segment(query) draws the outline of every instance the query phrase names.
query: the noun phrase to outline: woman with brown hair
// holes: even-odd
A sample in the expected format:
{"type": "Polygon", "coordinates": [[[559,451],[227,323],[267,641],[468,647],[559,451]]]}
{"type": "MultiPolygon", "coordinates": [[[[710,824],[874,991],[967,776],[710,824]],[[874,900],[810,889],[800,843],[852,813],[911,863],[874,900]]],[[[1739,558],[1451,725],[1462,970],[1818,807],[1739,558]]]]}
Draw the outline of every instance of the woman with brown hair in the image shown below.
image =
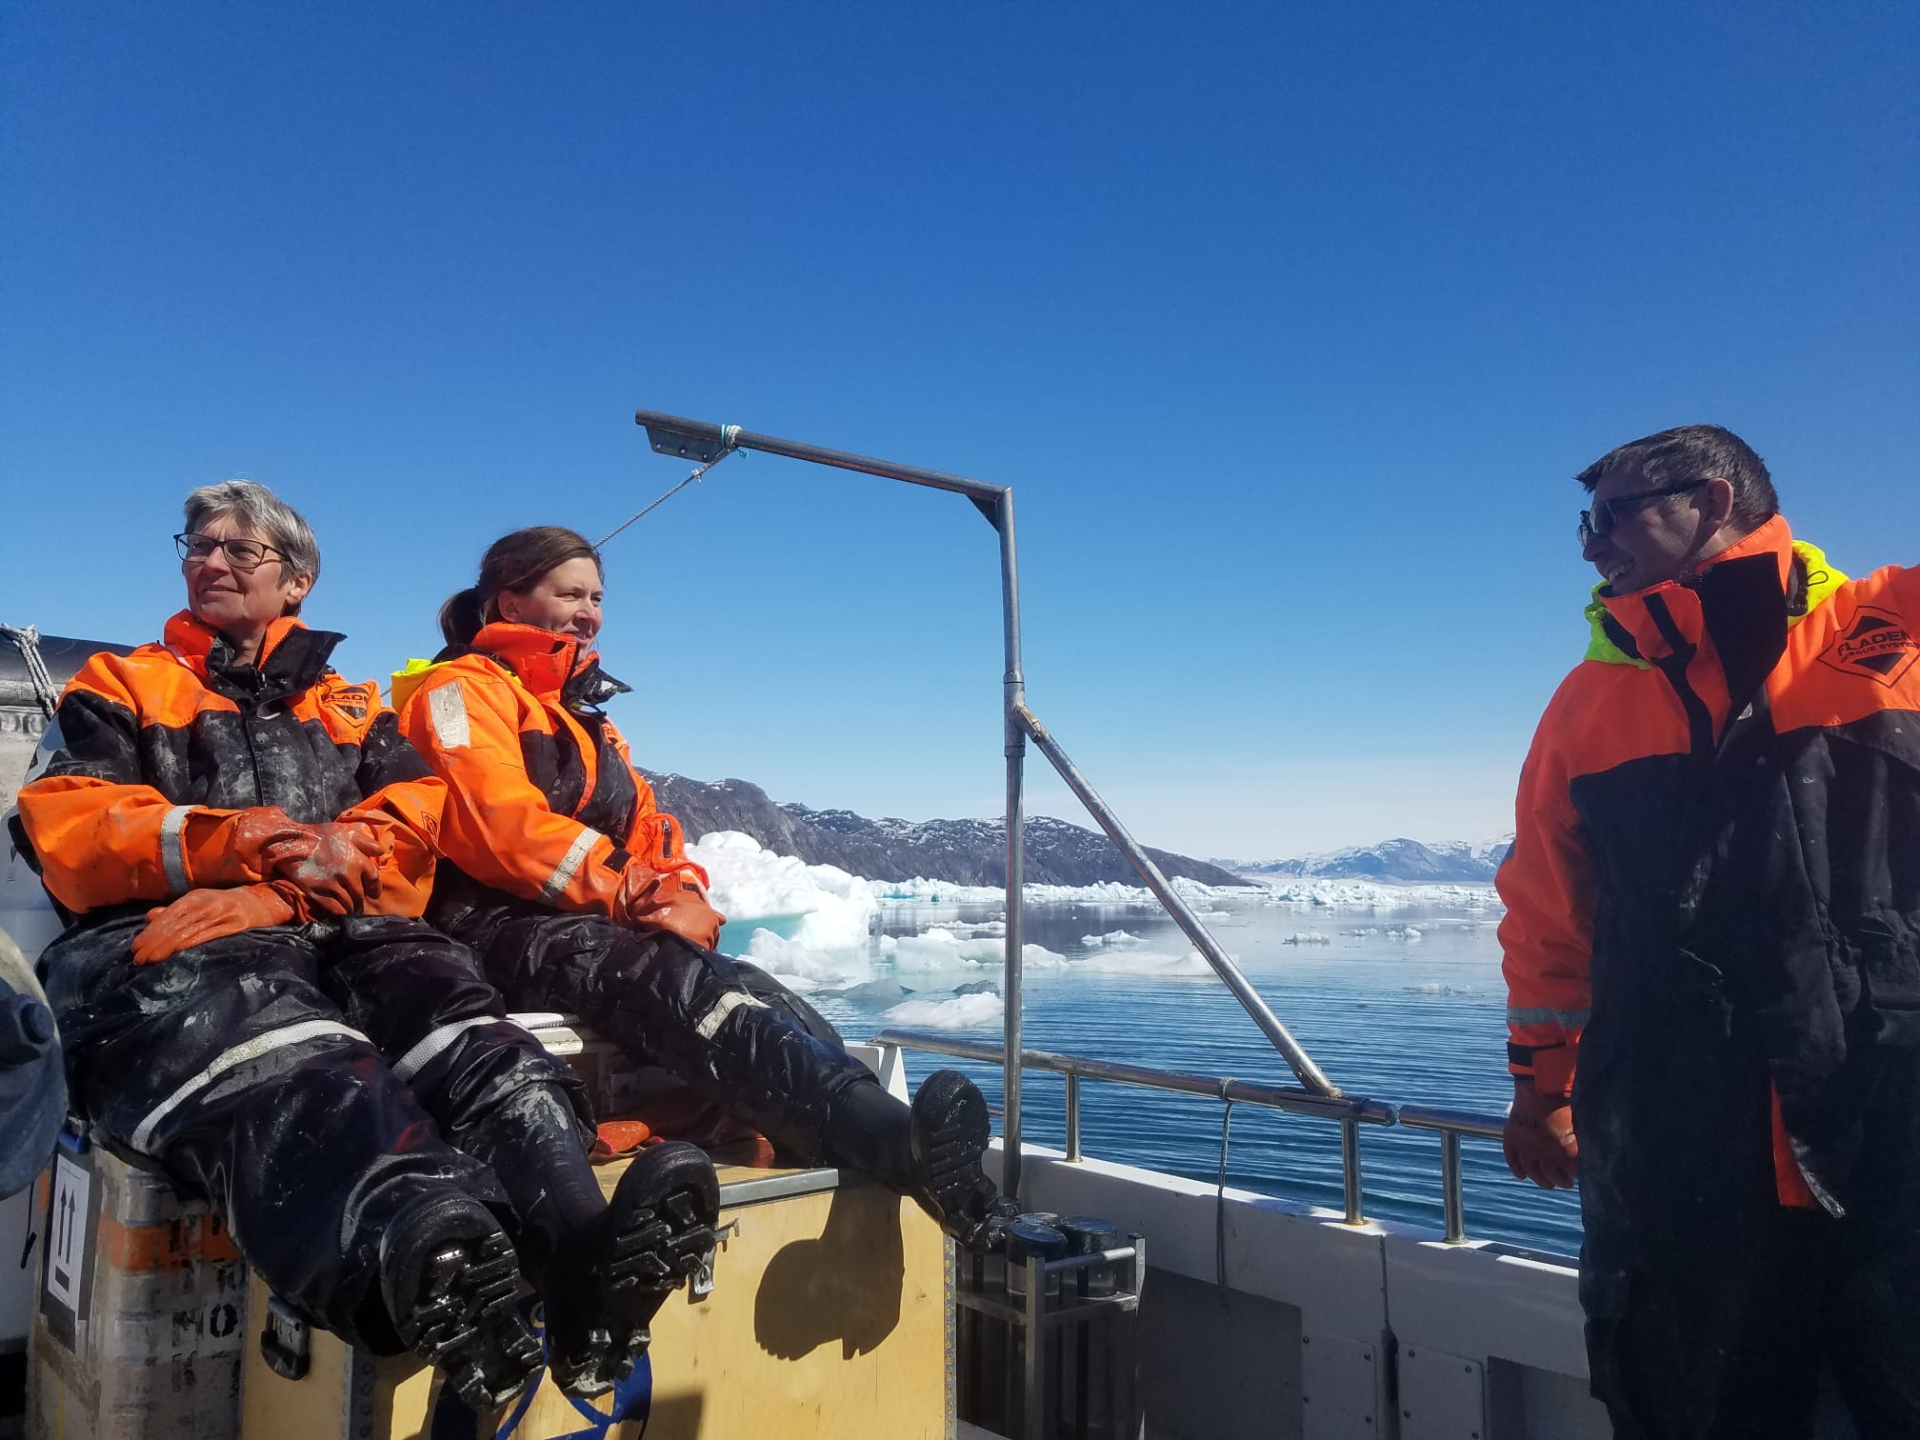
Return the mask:
{"type": "Polygon", "coordinates": [[[658,1306],[712,1243],[718,1196],[710,1164],[690,1145],[663,1149],[625,1176],[609,1207],[586,1157],[591,1131],[578,1081],[507,1013],[472,952],[425,923],[445,788],[404,740],[373,683],[349,684],[328,663],[341,635],[307,628],[296,616],[320,572],[319,547],[307,522],[263,485],[237,480],[193,490],[176,543],[187,601],[156,643],[90,658],[63,692],[49,763],[20,791],[17,842],[69,923],[41,960],[66,1050],[72,1099],[101,1144],[162,1172],[177,1189],[216,1207],[253,1270],[302,1315],[381,1355],[408,1348],[437,1366],[474,1409],[503,1404],[539,1375],[543,1353],[517,1307],[517,1268],[527,1267],[546,1303],[548,1353],[556,1383],[585,1396],[610,1388],[658,1306]]]}
{"type": "Polygon", "coordinates": [[[434,664],[397,676],[394,696],[405,732],[450,789],[438,843],[444,856],[428,913],[433,922],[474,948],[513,1007],[573,1013],[639,1060],[667,1068],[802,1161],[861,1169],[910,1197],[965,1245],[989,1244],[1005,1206],[980,1167],[991,1129],[979,1089],[956,1071],[935,1072],[908,1106],[891,1095],[808,1005],[765,974],[714,949],[723,919],[708,902],[706,873],[686,855],[679,823],[657,809],[651,788],[600,706],[630,688],[602,672],[594,645],[602,624],[602,570],[598,551],[572,530],[548,526],[515,531],[489,547],[476,586],[452,596],[439,617],[447,645],[434,664]]]}

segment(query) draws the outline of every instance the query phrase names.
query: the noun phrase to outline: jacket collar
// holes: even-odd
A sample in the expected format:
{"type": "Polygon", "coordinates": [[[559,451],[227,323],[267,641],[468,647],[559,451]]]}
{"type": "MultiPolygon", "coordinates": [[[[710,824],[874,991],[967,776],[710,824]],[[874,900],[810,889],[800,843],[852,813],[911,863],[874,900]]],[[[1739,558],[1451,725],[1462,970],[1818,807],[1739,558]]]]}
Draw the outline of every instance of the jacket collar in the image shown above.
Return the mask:
{"type": "Polygon", "coordinates": [[[206,683],[223,692],[240,694],[263,702],[284,699],[313,687],[327,671],[331,652],[344,637],[340,633],[310,630],[293,616],[283,616],[270,623],[255,663],[239,664],[227,638],[184,609],[168,620],[162,634],[165,648],[206,683]]]}
{"type": "MultiPolygon", "coordinates": [[[[1789,628],[1828,600],[1850,577],[1829,562],[1823,550],[1809,541],[1793,539],[1790,547],[1799,564],[1798,578],[1790,569],[1787,581],[1789,599],[1798,598],[1801,603],[1789,605],[1788,622],[1789,628]]],[[[1611,615],[1608,601],[1632,598],[1606,596],[1604,582],[1594,585],[1585,613],[1591,635],[1585,659],[1651,669],[1649,662],[1630,653],[1615,641],[1624,628],[1611,615]]]]}
{"type": "Polygon", "coordinates": [[[509,669],[531,691],[544,702],[557,702],[569,708],[596,707],[631,688],[601,671],[597,651],[583,650],[578,639],[536,626],[497,621],[484,626],[475,636],[469,650],[491,656],[509,669]]]}
{"type": "Polygon", "coordinates": [[[1676,639],[1696,644],[1704,628],[1702,597],[1708,590],[1751,599],[1771,598],[1804,614],[1805,596],[1792,597],[1792,591],[1805,589],[1806,565],[1796,550],[1785,516],[1776,515],[1748,535],[1710,558],[1687,576],[1624,595],[1611,595],[1604,585],[1596,588],[1588,616],[1596,625],[1596,648],[1610,645],[1628,660],[1650,660],[1674,653],[1676,639]]]}

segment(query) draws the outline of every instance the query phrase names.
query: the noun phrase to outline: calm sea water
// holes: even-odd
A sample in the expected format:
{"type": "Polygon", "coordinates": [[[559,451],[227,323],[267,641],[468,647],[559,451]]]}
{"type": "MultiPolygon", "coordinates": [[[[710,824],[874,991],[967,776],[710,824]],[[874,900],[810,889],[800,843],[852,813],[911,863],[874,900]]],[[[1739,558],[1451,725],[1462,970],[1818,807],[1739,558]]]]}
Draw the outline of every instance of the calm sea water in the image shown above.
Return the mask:
{"type": "MultiPolygon", "coordinates": [[[[1215,903],[1209,926],[1321,1068],[1347,1091],[1395,1103],[1425,1103],[1502,1114],[1512,1091],[1505,1067],[1504,993],[1495,934],[1498,910],[1415,907],[1307,912],[1239,900],[1215,903]]],[[[1294,1083],[1285,1064],[1210,970],[1197,975],[1098,973],[1058,967],[1028,970],[1024,1022],[1028,1047],[1262,1082],[1294,1083]]],[[[1088,1081],[1081,1089],[1085,1153],[1212,1181],[1218,1176],[1222,1106],[1214,1101],[1088,1081]]],[[[1226,1174],[1230,1185],[1337,1208],[1342,1202],[1337,1125],[1236,1105],[1226,1174]]],[[[1581,1232],[1577,1200],[1567,1192],[1544,1193],[1508,1175],[1496,1142],[1466,1139],[1462,1147],[1468,1234],[1562,1254],[1576,1253],[1581,1232]]],[[[1439,1138],[1429,1132],[1361,1127],[1368,1214],[1437,1227],[1441,1224],[1439,1138]]],[[[1191,947],[1158,905],[1123,905],[1029,904],[1026,939],[1074,960],[1126,954],[1082,939],[1123,929],[1159,953],[1183,956],[1191,947]]],[[[1024,1085],[1024,1133],[1039,1144],[1063,1144],[1064,1081],[1036,1074],[1024,1085]]],[[[999,907],[896,903],[882,910],[885,934],[908,937],[941,922],[1003,919],[999,907]]],[[[816,1004],[851,1038],[864,1038],[891,1024],[888,1001],[814,996],[816,1004]]],[[[995,976],[987,970],[897,974],[919,999],[937,998],[959,984],[995,976]]],[[[999,1070],[962,1063],[998,1104],[999,1070]]],[[[951,1033],[998,1040],[997,1018],[951,1033]]],[[[910,1060],[917,1074],[944,1062],[922,1054],[910,1060]]]]}

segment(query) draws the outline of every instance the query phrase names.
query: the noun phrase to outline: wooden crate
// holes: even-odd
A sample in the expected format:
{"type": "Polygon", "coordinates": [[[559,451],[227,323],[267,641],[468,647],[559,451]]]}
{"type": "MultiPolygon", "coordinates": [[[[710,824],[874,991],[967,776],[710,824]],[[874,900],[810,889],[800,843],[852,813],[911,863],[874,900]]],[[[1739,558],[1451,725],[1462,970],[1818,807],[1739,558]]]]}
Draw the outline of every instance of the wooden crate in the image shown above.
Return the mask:
{"type": "MultiPolygon", "coordinates": [[[[622,1440],[730,1440],[762,1436],[807,1440],[942,1440],[951,1433],[951,1306],[947,1241],[915,1205],[863,1180],[840,1186],[834,1171],[741,1170],[722,1167],[722,1223],[730,1228],[716,1262],[713,1294],[674,1296],[653,1323],[654,1344],[629,1381],[594,1402],[572,1401],[546,1381],[503,1414],[477,1418],[443,1391],[435,1374],[408,1355],[378,1361],[319,1331],[310,1337],[310,1371],[298,1382],[281,1378],[262,1359],[257,1339],[266,1310],[265,1290],[254,1285],[242,1397],[241,1440],[375,1440],[587,1436],[622,1440]]],[[[617,1163],[600,1171],[609,1194],[621,1170],[617,1163]]]]}
{"type": "Polygon", "coordinates": [[[165,1182],[67,1134],[52,1166],[40,1178],[36,1209],[40,1286],[29,1357],[26,1435],[32,1440],[226,1440],[237,1430],[241,1349],[245,1343],[246,1270],[218,1216],[177,1198],[165,1182]]]}

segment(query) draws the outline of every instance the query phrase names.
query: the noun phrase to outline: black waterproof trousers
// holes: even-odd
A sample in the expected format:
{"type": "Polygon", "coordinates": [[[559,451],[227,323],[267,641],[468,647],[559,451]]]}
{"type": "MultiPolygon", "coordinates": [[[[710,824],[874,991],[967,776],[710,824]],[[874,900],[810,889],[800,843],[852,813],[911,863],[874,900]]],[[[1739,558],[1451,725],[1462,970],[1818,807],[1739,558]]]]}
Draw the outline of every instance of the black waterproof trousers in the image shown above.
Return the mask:
{"type": "Polygon", "coordinates": [[[1619,1440],[1809,1440],[1823,1376],[1836,1387],[1863,1440],[1913,1440],[1920,1435],[1920,1092],[1920,1070],[1907,1052],[1890,1051],[1870,1070],[1860,1102],[1872,1139],[1857,1159],[1845,1216],[1779,1205],[1773,1175],[1768,1101],[1763,1079],[1737,1104],[1710,1104],[1700,1091],[1675,1090],[1672,1108],[1693,1127],[1694,1158],[1650,1168],[1634,1164],[1633,1146],[1582,1148],[1582,1200],[1587,1219],[1582,1285],[1594,1393],[1608,1405],[1619,1440]]]}
{"type": "Polygon", "coordinates": [[[506,1196],[492,1172],[460,1149],[515,1095],[530,1087],[562,1087],[583,1124],[588,1115],[577,1081],[526,1032],[504,1020],[505,1008],[472,952],[419,921],[376,916],[255,930],[196,946],[151,967],[132,964],[130,943],[144,922],[144,905],[127,915],[69,931],[47,948],[41,963],[64,1037],[73,1101],[114,1150],[158,1166],[181,1191],[221,1210],[244,1257],[278,1295],[335,1331],[385,1354],[401,1348],[385,1311],[379,1281],[381,1237],[410,1207],[455,1189],[481,1201],[513,1227],[506,1196]]]}
{"type": "Polygon", "coordinates": [[[901,1138],[896,1145],[859,1133],[851,1144],[842,1140],[854,1127],[834,1124],[836,1099],[852,1084],[873,1080],[872,1071],[845,1051],[831,1025],[804,1001],[759,968],[664,932],[635,932],[601,916],[556,911],[513,902],[429,912],[481,955],[489,977],[516,1010],[548,1010],[574,1014],[640,1062],[661,1066],[761,1132],[800,1164],[842,1163],[888,1175],[893,1167],[891,1150],[904,1146],[905,1107],[900,1107],[901,1138]]]}

